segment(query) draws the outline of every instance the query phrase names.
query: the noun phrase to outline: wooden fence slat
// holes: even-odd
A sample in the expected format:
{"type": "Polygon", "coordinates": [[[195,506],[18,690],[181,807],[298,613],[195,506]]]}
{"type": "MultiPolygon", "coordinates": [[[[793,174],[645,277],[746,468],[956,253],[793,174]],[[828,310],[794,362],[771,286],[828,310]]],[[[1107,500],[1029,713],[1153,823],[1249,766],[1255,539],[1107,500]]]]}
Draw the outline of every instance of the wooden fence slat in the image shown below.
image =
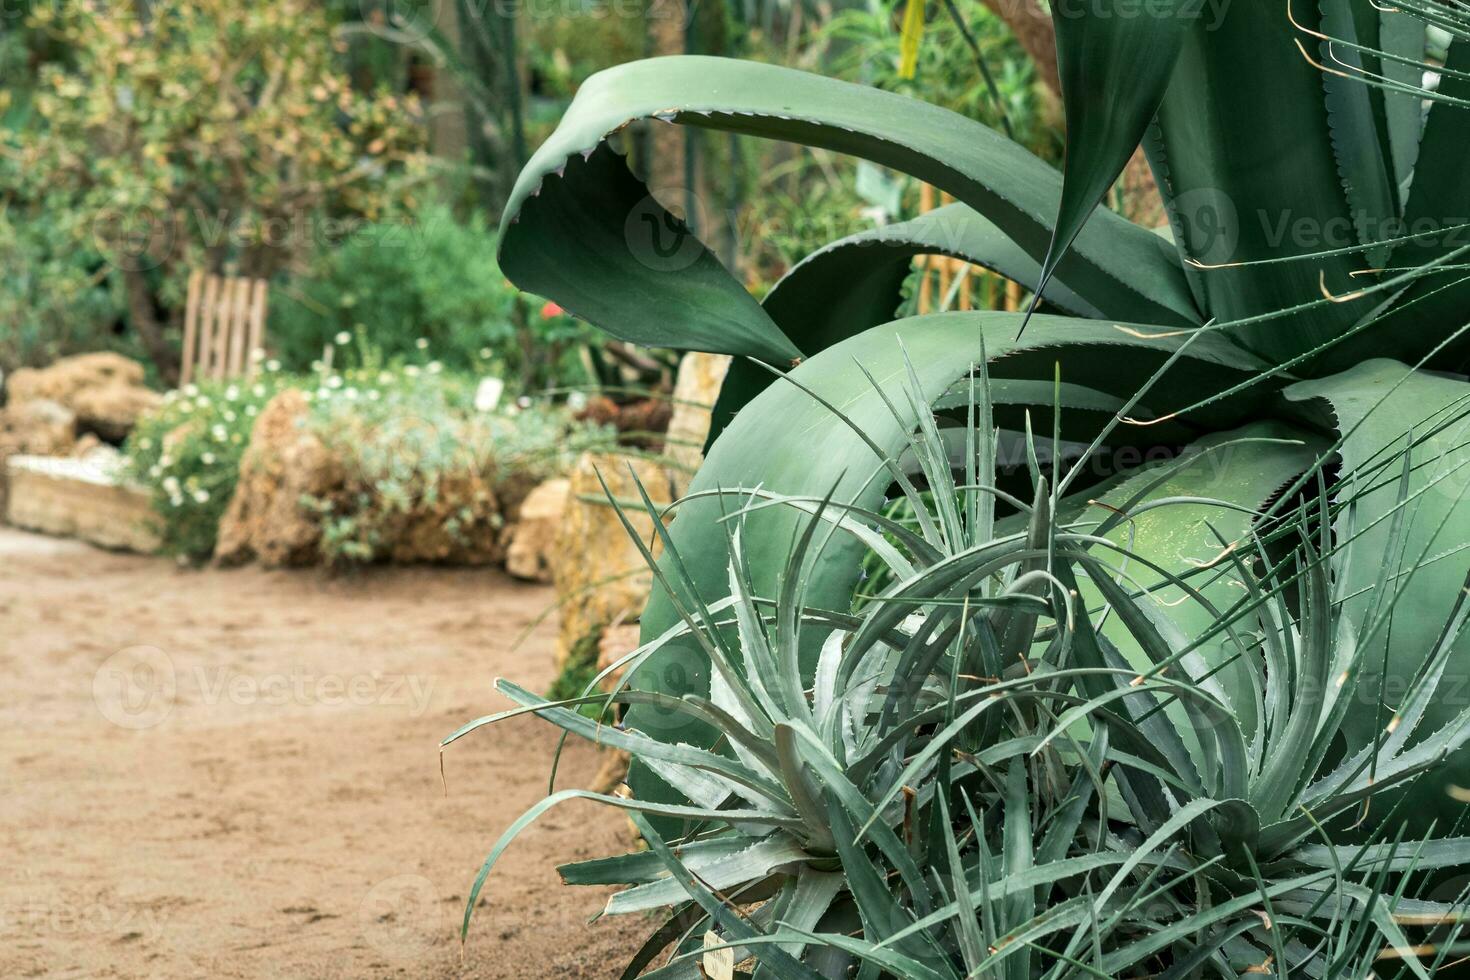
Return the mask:
{"type": "Polygon", "coordinates": [[[241,278],[234,281],[231,326],[229,374],[233,377],[241,377],[244,372],[246,341],[247,343],[249,304],[251,289],[251,279],[241,278]]]}
{"type": "Polygon", "coordinates": [[[196,270],[191,273],[188,281],[184,333],[182,350],[180,384],[191,383],[197,358],[198,319],[200,314],[200,301],[204,274],[202,270],[196,270]]]}
{"type": "Polygon", "coordinates": [[[219,299],[215,305],[215,347],[209,357],[209,376],[216,381],[224,377],[229,364],[229,276],[219,276],[219,299]]]}
{"type": "Polygon", "coordinates": [[[181,385],[194,381],[246,377],[254,374],[257,368],[252,352],[263,347],[268,298],[267,280],[217,275],[195,270],[189,277],[181,376],[181,385]]]}
{"type": "Polygon", "coordinates": [[[256,358],[256,352],[262,350],[264,339],[264,325],[267,309],[267,280],[258,278],[254,283],[250,312],[247,359],[247,375],[253,376],[260,366],[256,358]]]}
{"type": "Polygon", "coordinates": [[[205,280],[203,298],[198,331],[198,369],[197,376],[202,380],[212,377],[212,363],[215,346],[214,330],[220,281],[216,275],[206,275],[205,280]]]}

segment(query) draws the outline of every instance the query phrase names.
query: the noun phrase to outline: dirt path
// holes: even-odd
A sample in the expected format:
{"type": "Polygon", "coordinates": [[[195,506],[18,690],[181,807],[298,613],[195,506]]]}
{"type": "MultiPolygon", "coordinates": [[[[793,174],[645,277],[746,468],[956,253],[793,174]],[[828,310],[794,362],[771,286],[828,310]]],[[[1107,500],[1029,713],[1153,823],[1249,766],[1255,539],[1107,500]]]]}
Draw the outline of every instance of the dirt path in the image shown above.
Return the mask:
{"type": "MultiPolygon", "coordinates": [[[[505,706],[489,685],[505,674],[539,689],[550,680],[549,626],[513,654],[510,642],[550,600],[549,591],[481,571],[387,570],[334,580],[315,573],[179,570],[167,561],[109,554],[0,528],[0,845],[6,856],[0,882],[0,977],[613,977],[649,923],[619,919],[586,925],[605,895],[559,885],[552,863],[626,849],[624,821],[588,804],[571,804],[533,825],[495,870],[462,958],[456,932],[472,878],[494,838],[542,793],[555,734],[545,723],[523,719],[472,737],[448,752],[448,797],[440,784],[436,742],[471,717],[505,706]]],[[[594,751],[578,745],[564,766],[560,786],[589,784],[600,761],[594,751]]]]}

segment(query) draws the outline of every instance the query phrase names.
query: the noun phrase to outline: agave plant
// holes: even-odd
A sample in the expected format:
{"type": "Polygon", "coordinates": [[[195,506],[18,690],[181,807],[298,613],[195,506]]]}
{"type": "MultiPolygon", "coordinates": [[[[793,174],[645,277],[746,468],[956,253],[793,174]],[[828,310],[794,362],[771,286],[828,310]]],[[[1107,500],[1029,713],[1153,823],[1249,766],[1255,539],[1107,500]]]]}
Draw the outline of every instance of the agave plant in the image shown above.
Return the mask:
{"type": "MultiPolygon", "coordinates": [[[[1058,5],[1056,25],[1070,135],[1062,175],[983,125],[912,99],[766,64],[707,58],[652,59],[593,76],[518,180],[502,226],[502,266],[512,280],[627,341],[737,355],[719,400],[715,439],[694,490],[759,487],[791,496],[823,495],[871,509],[890,489],[874,454],[904,437],[861,372],[898,372],[891,336],[906,338],[923,398],[933,399],[982,357],[998,387],[998,424],[1015,430],[1027,405],[1047,416],[1054,372],[1060,371],[1069,422],[1062,437],[1115,450],[1181,446],[1267,419],[1286,432],[1323,438],[1345,471],[1384,470],[1375,482],[1328,481],[1335,535],[1353,531],[1380,561],[1334,562],[1329,575],[1360,632],[1379,610],[1393,610],[1365,651],[1348,738],[1359,748],[1387,724],[1459,595],[1470,537],[1470,509],[1458,506],[1470,480],[1459,416],[1470,389],[1453,371],[1465,357],[1470,216],[1470,182],[1463,180],[1470,126],[1470,17],[1461,6],[1418,0],[1385,11],[1368,0],[1218,5],[1104,1],[1058,5]],[[759,303],[628,170],[615,142],[629,122],[646,118],[805,143],[864,157],[937,185],[961,201],[909,222],[836,242],[808,257],[759,303]],[[951,313],[891,320],[915,254],[954,254],[1032,287],[1045,314],[951,313]],[[1149,152],[1173,226],[1168,236],[1095,206],[1140,143],[1149,152]],[[821,388],[866,430],[866,438],[776,377],[790,369],[792,382],[821,388]],[[1163,362],[1169,368],[1117,425],[1102,426],[1163,362]],[[1429,45],[1452,38],[1442,65],[1429,45]],[[1430,69],[1440,78],[1433,91],[1419,84],[1430,69]]],[[[683,509],[673,531],[702,599],[713,602],[727,593],[718,503],[705,499],[683,509]]],[[[1241,450],[1229,462],[1231,503],[1252,511],[1309,469],[1297,455],[1241,450]]],[[[744,540],[753,588],[773,595],[796,516],[774,510],[750,521],[744,540]]],[[[827,542],[809,592],[827,608],[847,609],[857,585],[864,544],[845,535],[827,542]]],[[[676,694],[708,690],[708,663],[696,644],[677,642],[646,668],[640,685],[676,694]]],[[[1176,521],[1162,512],[1138,528],[1131,548],[1171,571],[1183,568],[1176,521]]],[[[661,635],[678,621],[668,597],[656,595],[643,619],[646,638],[661,635]]],[[[661,718],[635,708],[632,723],[660,738],[661,718]]],[[[1457,714],[1444,700],[1431,706],[1427,724],[1438,728],[1457,714]]],[[[1456,689],[1470,674],[1465,647],[1450,659],[1456,689]]],[[[1432,793],[1470,772],[1462,756],[1432,793]]],[[[1239,669],[1226,669],[1225,689],[1243,684],[1239,669]]],[[[1188,634],[1199,614],[1185,610],[1178,626],[1188,634]]],[[[1080,490],[1077,473],[1053,490],[1080,490]]],[[[1232,704],[1252,726],[1251,706],[1232,704]]]]}
{"type": "MultiPolygon", "coordinates": [[[[964,872],[987,868],[1005,834],[1011,778],[1035,829],[1064,807],[1054,793],[1088,758],[1142,760],[1151,775],[1097,780],[1127,804],[1126,850],[1165,832],[1191,870],[1215,856],[1233,905],[1317,924],[1270,937],[1272,962],[1301,964],[1307,975],[1359,976],[1366,934],[1400,947],[1380,897],[1391,876],[1465,862],[1464,844],[1446,836],[1462,815],[1470,644],[1458,628],[1470,537],[1466,357],[1470,184],[1462,179],[1470,135],[1470,16],[1461,5],[1415,0],[1384,10],[1368,0],[1217,4],[1100,0],[1055,6],[1069,138],[1062,174],[978,123],[911,99],[768,65],[694,57],[638,62],[593,77],[517,182],[502,229],[502,268],[516,282],[630,342],[737,355],[716,409],[716,439],[669,532],[622,736],[737,759],[731,719],[764,745],[782,725],[798,726],[771,768],[741,761],[797,811],[772,828],[825,867],[821,815],[855,897],[842,847],[904,843],[895,790],[934,826],[954,826],[964,872]],[[820,249],[758,302],[623,164],[617,133],[639,118],[788,140],[864,157],[943,188],[961,203],[820,249]],[[971,757],[1044,730],[1061,761],[1015,777],[977,763],[980,826],[966,824],[935,770],[953,743],[888,700],[901,680],[963,716],[965,691],[934,686],[971,653],[983,620],[995,644],[987,679],[1019,664],[1121,673],[1060,677],[1044,710],[1004,690],[1023,720],[962,725],[971,757]],[[841,749],[814,709],[853,696],[866,644],[914,654],[894,660],[878,724],[884,757],[845,803],[855,834],[831,812],[834,775],[803,748],[841,749]],[[1021,282],[1038,298],[1031,315],[959,312],[893,319],[913,257],[952,254],[1021,282]],[[982,467],[951,494],[944,478],[979,365],[992,425],[962,438],[992,454],[1020,444],[1031,422],[1055,436],[1036,449],[1030,501],[982,467]],[[1165,235],[1096,207],[1138,145],[1148,152],[1171,223],[1165,235]],[[733,685],[765,683],[752,602],[774,621],[778,689],[738,714],[687,710],[733,685]],[[884,502],[921,470],[933,514],[909,503],[919,531],[882,521],[884,502]],[[850,622],[867,557],[882,552],[893,576],[860,624],[850,622]],[[1286,887],[1318,822],[1335,879],[1286,887]],[[833,678],[823,631],[797,627],[815,615],[849,632],[833,678]],[[1398,850],[1409,841],[1457,856],[1422,866],[1398,850]],[[1085,533],[1070,523],[1095,499],[1113,515],[1085,533]],[[1372,881],[1355,885],[1339,847],[1356,847],[1372,881]],[[1321,907],[1313,889],[1352,930],[1319,932],[1321,907]],[[1113,577],[1096,563],[1109,546],[1127,557],[1113,577]],[[1156,452],[1194,466],[1127,466],[1156,452]],[[1091,487],[1100,458],[1116,461],[1106,484],[1091,487]],[[926,760],[905,738],[940,744],[926,760]]],[[[1161,967],[1160,947],[1114,963],[1123,936],[1182,918],[1129,919],[1107,906],[1124,886],[1085,879],[1086,915],[1046,969],[1110,976],[1161,967]]],[[[712,818],[672,759],[634,767],[629,784],[657,833],[693,844],[712,818]]],[[[839,927],[875,944],[921,924],[943,903],[894,863],[867,882],[893,885],[898,908],[839,927]]],[[[1169,970],[1233,964],[1216,919],[1161,934],[1169,970]]],[[[699,900],[700,876],[672,873],[732,940],[749,938],[699,900]]],[[[1020,907],[980,929],[985,940],[1029,920],[1020,907]]],[[[1225,906],[1207,889],[1180,903],[1194,915],[1225,906]]],[[[976,951],[970,931],[939,948],[976,951]]],[[[929,868],[949,867],[937,833],[929,868]]],[[[804,930],[776,901],[768,916],[804,930]]],[[[1109,839],[1100,813],[1089,846],[1109,839]]],[[[930,954],[909,958],[947,976],[930,954]]]]}
{"type": "MultiPolygon", "coordinates": [[[[1448,727],[1417,739],[1470,611],[1463,595],[1381,744],[1352,754],[1340,751],[1353,689],[1330,680],[1357,667],[1364,650],[1329,579],[1331,538],[1325,481],[1292,512],[1259,522],[1225,500],[1201,496],[1218,454],[1241,448],[1296,458],[1315,473],[1311,446],[1264,430],[1204,446],[1113,485],[1100,501],[1075,513],[1054,494],[1059,427],[1041,452],[1028,440],[1030,503],[997,489],[993,388],[984,369],[947,390],[939,402],[963,407],[957,455],[925,403],[916,370],[870,384],[905,435],[901,452],[879,456],[914,524],[832,500],[758,490],[696,494],[724,504],[726,596],[705,604],[675,535],[661,529],[667,556],[655,569],[681,621],[602,673],[636,670],[676,642],[697,643],[713,668],[708,696],[625,690],[552,703],[506,681],[498,688],[520,707],[469,723],[445,744],[497,721],[534,712],[571,734],[625,750],[685,798],[681,804],[566,790],[536,805],[497,842],[468,900],[466,924],[496,859],[531,820],[566,798],[589,797],[632,812],[649,850],[562,867],[567,883],[625,886],[608,900],[606,914],[669,912],[622,975],[638,976],[668,947],[668,960],[646,976],[697,978],[710,948],[729,948],[760,977],[1032,977],[1235,976],[1248,972],[1321,977],[1428,976],[1466,951],[1459,938],[1466,894],[1444,874],[1470,868],[1470,840],[1451,827],[1413,839],[1393,820],[1347,844],[1338,833],[1384,793],[1431,770],[1470,735],[1470,707],[1448,727]],[[1130,527],[1157,513],[1207,513],[1189,546],[1236,540],[1243,546],[1220,564],[1239,586],[1240,601],[1222,610],[1187,576],[1174,575],[1129,550],[1130,527]],[[854,614],[810,603],[824,541],[841,534],[865,542],[890,583],[854,614]],[[1192,642],[1158,599],[1159,586],[1179,590],[1235,655],[1261,724],[1246,724],[1192,642]],[[745,536],[756,517],[778,507],[799,517],[774,596],[753,591],[745,536]],[[662,712],[667,726],[718,732],[709,748],[592,720],[574,709],[592,701],[662,712]],[[820,646],[814,671],[804,672],[800,652],[809,638],[820,646]],[[652,820],[675,829],[669,843],[652,820]]],[[[817,390],[797,393],[845,419],[817,390]]],[[[941,324],[921,326],[908,342],[943,334],[941,324]]]]}

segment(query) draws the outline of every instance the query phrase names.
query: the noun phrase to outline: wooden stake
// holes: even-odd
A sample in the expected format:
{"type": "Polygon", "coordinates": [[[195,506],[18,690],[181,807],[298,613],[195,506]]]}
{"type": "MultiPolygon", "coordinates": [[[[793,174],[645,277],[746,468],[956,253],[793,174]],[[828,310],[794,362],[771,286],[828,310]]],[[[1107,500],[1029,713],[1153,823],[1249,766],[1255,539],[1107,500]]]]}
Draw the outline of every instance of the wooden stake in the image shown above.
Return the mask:
{"type": "Polygon", "coordinates": [[[184,333],[181,357],[181,384],[191,383],[197,359],[198,320],[200,313],[200,297],[204,275],[203,270],[196,270],[191,273],[188,281],[184,333]]]}

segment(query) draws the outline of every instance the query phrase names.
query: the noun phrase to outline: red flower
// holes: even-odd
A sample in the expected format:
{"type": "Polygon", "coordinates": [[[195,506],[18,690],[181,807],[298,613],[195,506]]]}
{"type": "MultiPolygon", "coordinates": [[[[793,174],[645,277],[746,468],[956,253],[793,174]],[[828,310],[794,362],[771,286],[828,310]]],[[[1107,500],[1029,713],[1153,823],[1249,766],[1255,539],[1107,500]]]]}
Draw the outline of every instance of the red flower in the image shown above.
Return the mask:
{"type": "Polygon", "coordinates": [[[564,315],[565,311],[558,304],[553,301],[547,301],[541,309],[540,314],[543,319],[550,319],[559,316],[564,315]]]}

